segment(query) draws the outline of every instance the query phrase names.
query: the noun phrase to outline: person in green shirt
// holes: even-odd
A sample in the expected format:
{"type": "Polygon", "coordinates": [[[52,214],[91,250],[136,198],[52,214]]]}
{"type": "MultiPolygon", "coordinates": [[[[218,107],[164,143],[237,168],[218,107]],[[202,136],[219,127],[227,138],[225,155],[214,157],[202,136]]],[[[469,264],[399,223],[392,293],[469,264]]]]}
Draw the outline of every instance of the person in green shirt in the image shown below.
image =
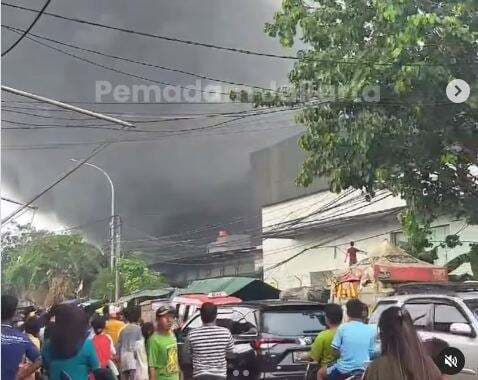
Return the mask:
{"type": "Polygon", "coordinates": [[[148,340],[148,360],[150,380],[179,380],[179,368],[177,344],[175,336],[171,331],[173,323],[173,312],[168,306],[161,306],[156,312],[156,318],[157,326],[156,331],[148,340]]]}
{"type": "Polygon", "coordinates": [[[325,317],[325,321],[328,329],[319,333],[311,347],[310,358],[317,362],[319,367],[318,376],[318,380],[322,380],[327,378],[327,368],[333,365],[337,359],[337,355],[331,345],[337,329],[343,318],[343,314],[342,307],[337,304],[328,304],[324,307],[325,317]]]}

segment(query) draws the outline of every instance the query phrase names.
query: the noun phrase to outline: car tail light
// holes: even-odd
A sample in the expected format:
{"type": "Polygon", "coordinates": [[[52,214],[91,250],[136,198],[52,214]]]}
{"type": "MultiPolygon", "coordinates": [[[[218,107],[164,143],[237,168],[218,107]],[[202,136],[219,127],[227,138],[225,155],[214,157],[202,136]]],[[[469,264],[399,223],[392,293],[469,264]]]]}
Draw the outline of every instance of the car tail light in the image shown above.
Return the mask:
{"type": "Polygon", "coordinates": [[[280,339],[274,338],[272,339],[259,339],[252,342],[252,345],[255,350],[260,350],[272,348],[278,344],[286,344],[295,343],[295,341],[291,339],[280,339]]]}

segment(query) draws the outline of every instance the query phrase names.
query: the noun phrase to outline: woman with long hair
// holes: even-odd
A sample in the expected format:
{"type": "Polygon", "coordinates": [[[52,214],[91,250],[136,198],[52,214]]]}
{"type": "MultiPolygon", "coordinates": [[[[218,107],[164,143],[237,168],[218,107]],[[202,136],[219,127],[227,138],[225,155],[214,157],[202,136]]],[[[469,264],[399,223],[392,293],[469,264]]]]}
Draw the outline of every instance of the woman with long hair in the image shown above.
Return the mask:
{"type": "Polygon", "coordinates": [[[381,344],[381,356],[373,361],[369,366],[364,376],[364,380],[380,380],[384,379],[391,380],[441,380],[441,374],[431,358],[425,350],[417,335],[410,315],[406,310],[399,307],[391,307],[383,312],[379,320],[379,328],[381,344]]]}
{"type": "Polygon", "coordinates": [[[42,351],[43,365],[48,374],[49,380],[87,380],[90,373],[99,368],[99,363],[95,349],[91,340],[87,339],[88,330],[87,319],[83,310],[75,306],[66,304],[62,304],[57,306],[54,312],[55,323],[51,326],[49,337],[44,346],[42,351]]]}

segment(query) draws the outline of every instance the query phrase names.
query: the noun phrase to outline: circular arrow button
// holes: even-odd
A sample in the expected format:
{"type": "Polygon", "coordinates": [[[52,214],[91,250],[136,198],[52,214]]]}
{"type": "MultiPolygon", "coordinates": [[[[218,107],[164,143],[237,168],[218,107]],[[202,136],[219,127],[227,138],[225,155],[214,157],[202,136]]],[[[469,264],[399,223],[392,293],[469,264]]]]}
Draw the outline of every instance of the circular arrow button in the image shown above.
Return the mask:
{"type": "Polygon", "coordinates": [[[446,93],[449,100],[454,103],[462,103],[467,101],[470,95],[470,87],[466,81],[459,79],[454,79],[448,83],[446,89],[446,93]]]}

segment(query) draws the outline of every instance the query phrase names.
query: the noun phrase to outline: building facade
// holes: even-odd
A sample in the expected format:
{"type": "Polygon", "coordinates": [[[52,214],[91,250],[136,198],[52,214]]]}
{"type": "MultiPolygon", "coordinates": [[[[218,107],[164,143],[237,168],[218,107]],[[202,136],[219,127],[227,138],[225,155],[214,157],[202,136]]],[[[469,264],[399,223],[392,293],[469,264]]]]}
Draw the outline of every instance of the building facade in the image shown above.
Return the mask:
{"type": "MultiPolygon", "coordinates": [[[[361,251],[358,255],[359,260],[385,240],[398,245],[405,243],[405,238],[400,226],[400,213],[405,205],[404,201],[385,191],[379,192],[370,201],[359,191],[348,190],[340,194],[324,191],[263,207],[262,214],[264,235],[263,246],[264,281],[281,289],[324,284],[333,272],[347,267],[346,252],[352,240],[361,251]]],[[[447,235],[458,232],[464,242],[474,241],[478,235],[478,226],[467,226],[463,221],[444,218],[433,223],[431,240],[437,244],[444,241],[447,235]]],[[[453,249],[445,248],[438,248],[438,258],[434,264],[443,265],[458,255],[469,251],[469,245],[465,243],[453,249]]],[[[464,264],[456,270],[456,274],[471,273],[470,264],[464,264]]]]}
{"type": "Polygon", "coordinates": [[[230,235],[225,231],[220,231],[217,240],[207,245],[207,253],[180,259],[172,260],[160,263],[156,269],[165,275],[171,285],[183,287],[196,280],[230,276],[250,277],[262,279],[262,247],[253,245],[250,236],[246,235],[230,235]]]}

